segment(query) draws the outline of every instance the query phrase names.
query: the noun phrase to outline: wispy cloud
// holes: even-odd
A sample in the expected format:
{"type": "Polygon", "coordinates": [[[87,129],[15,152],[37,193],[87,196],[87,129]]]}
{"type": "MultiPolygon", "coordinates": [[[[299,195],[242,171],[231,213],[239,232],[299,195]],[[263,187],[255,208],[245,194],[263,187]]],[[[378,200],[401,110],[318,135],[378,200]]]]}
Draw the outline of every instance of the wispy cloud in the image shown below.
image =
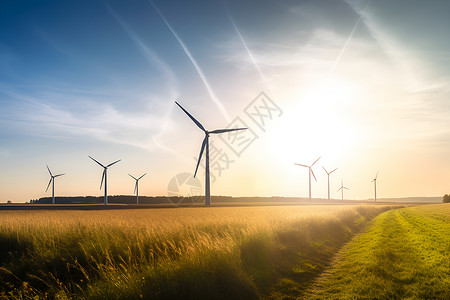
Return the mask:
{"type": "Polygon", "coordinates": [[[118,110],[108,103],[96,101],[87,102],[84,96],[80,100],[89,103],[90,108],[83,112],[72,112],[64,107],[48,104],[43,100],[50,98],[41,92],[42,98],[9,89],[2,88],[0,92],[10,98],[10,105],[6,106],[0,115],[0,122],[16,130],[38,136],[60,139],[69,139],[79,137],[129,145],[153,151],[155,147],[152,136],[157,135],[167,116],[150,115],[146,111],[139,113],[133,112],[127,113],[118,110]]]}
{"type": "Polygon", "coordinates": [[[175,31],[170,24],[163,15],[153,2],[149,0],[149,2],[153,8],[154,8],[165,24],[177,41],[182,48],[185,53],[186,54],[196,70],[204,84],[210,96],[213,101],[217,106],[227,121],[230,123],[231,119],[225,108],[221,102],[216,95],[205,75],[201,68],[190,52],[189,50],[182,40],[175,31]]]}
{"type": "Polygon", "coordinates": [[[354,34],[354,33],[358,26],[370,2],[370,0],[369,0],[366,5],[363,11],[361,12],[359,12],[359,16],[356,22],[344,44],[330,71],[330,75],[332,75],[333,74],[343,55],[346,49],[354,34]]]}
{"type": "Polygon", "coordinates": [[[376,15],[372,14],[370,9],[366,9],[368,5],[364,6],[359,2],[351,0],[345,0],[355,12],[360,15],[361,19],[369,30],[372,36],[384,51],[384,52],[399,69],[402,74],[401,78],[405,80],[405,86],[412,92],[413,92],[423,89],[427,89],[428,84],[420,74],[418,71],[420,68],[420,63],[406,47],[402,47],[400,43],[386,30],[383,29],[383,27],[377,19],[376,15]]]}
{"type": "MultiPolygon", "coordinates": [[[[163,144],[162,137],[171,123],[170,114],[172,107],[172,100],[178,98],[177,78],[172,70],[114,11],[106,1],[107,10],[121,27],[148,63],[155,67],[164,79],[165,87],[162,92],[153,91],[149,93],[145,91],[127,91],[125,95],[122,89],[114,87],[82,88],[75,87],[68,83],[59,83],[54,80],[36,83],[31,83],[26,86],[0,85],[0,94],[4,94],[1,100],[4,105],[0,114],[0,122],[6,127],[18,132],[43,137],[58,139],[66,139],[81,138],[87,141],[91,139],[134,146],[151,151],[159,149],[177,154],[174,150],[163,144]],[[148,102],[148,106],[144,106],[140,110],[124,108],[123,97],[132,98],[143,98],[148,102]],[[104,99],[120,99],[116,102],[104,99]]],[[[40,37],[50,43],[56,50],[65,54],[43,31],[36,29],[40,37]]]]}
{"type": "MultiPolygon", "coordinates": [[[[432,68],[427,65],[427,61],[417,57],[415,52],[401,43],[395,35],[380,21],[378,16],[372,12],[370,8],[363,12],[365,9],[360,2],[352,0],[345,0],[352,9],[361,16],[361,20],[369,30],[373,38],[384,52],[396,69],[395,82],[399,83],[398,90],[402,93],[400,97],[396,97],[395,101],[391,101],[390,107],[395,109],[397,113],[396,117],[407,122],[408,132],[401,133],[405,136],[413,136],[417,139],[427,136],[431,138],[447,138],[450,134],[449,123],[448,114],[450,108],[448,101],[448,95],[450,95],[450,82],[448,78],[444,78],[432,75],[432,72],[426,72],[432,68]]],[[[373,6],[377,3],[373,1],[373,6]]]]}
{"type": "MultiPolygon", "coordinates": [[[[279,44],[267,43],[264,41],[253,40],[250,46],[255,57],[258,57],[258,65],[265,70],[264,75],[271,80],[272,76],[288,75],[285,70],[293,70],[297,72],[306,72],[314,70],[327,74],[335,67],[341,54],[336,54],[342,52],[342,44],[346,39],[330,30],[319,28],[311,31],[301,44],[294,41],[284,44],[279,44]]],[[[253,62],[249,61],[248,54],[239,50],[241,42],[238,43],[233,39],[222,45],[226,52],[223,57],[229,62],[239,65],[243,65],[254,66],[253,62]]],[[[352,53],[358,50],[369,50],[371,44],[366,41],[362,41],[354,40],[352,53]]]]}
{"type": "Polygon", "coordinates": [[[142,40],[138,36],[119,16],[111,7],[107,2],[105,2],[107,8],[109,12],[120,25],[125,32],[130,38],[137,47],[142,54],[147,60],[149,63],[155,66],[161,70],[168,80],[168,84],[170,88],[175,87],[177,82],[174,73],[169,66],[158,57],[154,51],[152,51],[150,47],[146,46],[142,40]]]}
{"type": "Polygon", "coordinates": [[[252,62],[263,82],[267,87],[268,85],[268,81],[266,77],[262,71],[252,52],[250,50],[241,33],[236,24],[231,16],[227,10],[227,15],[240,40],[252,62]]]}
{"type": "Polygon", "coordinates": [[[73,55],[70,51],[63,47],[59,44],[45,31],[41,28],[36,25],[35,24],[34,29],[38,36],[44,41],[58,53],[63,55],[66,56],[70,57],[73,55]]]}

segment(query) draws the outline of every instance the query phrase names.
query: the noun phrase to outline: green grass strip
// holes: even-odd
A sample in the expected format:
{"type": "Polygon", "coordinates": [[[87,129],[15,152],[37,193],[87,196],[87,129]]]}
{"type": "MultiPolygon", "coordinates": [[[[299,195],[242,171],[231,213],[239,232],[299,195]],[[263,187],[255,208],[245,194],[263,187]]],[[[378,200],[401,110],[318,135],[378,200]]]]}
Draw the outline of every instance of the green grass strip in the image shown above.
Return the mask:
{"type": "Polygon", "coordinates": [[[389,211],[382,214],[375,218],[367,230],[356,237],[342,249],[334,267],[329,271],[309,294],[309,298],[326,299],[450,299],[450,204],[421,206],[389,211]]]}

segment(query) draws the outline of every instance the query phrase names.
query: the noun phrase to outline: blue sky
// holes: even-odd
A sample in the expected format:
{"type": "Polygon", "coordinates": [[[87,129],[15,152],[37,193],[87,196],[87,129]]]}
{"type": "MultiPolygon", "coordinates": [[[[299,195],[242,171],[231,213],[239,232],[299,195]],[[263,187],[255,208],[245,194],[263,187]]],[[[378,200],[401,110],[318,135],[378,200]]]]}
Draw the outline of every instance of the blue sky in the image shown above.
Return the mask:
{"type": "Polygon", "coordinates": [[[212,195],[307,196],[307,171],[294,166],[294,162],[307,164],[322,156],[315,170],[319,182],[313,184],[313,196],[326,198],[326,175],[320,167],[339,168],[333,179],[332,190],[338,190],[341,178],[349,188],[348,197],[352,199],[373,198],[370,180],[379,170],[379,197],[438,196],[447,193],[450,141],[449,124],[449,42],[448,37],[450,5],[447,1],[240,1],[136,1],[1,1],[0,6],[0,150],[0,203],[9,200],[20,202],[51,195],[44,190],[49,179],[45,164],[57,173],[67,174],[57,179],[56,195],[101,195],[99,188],[101,169],[88,159],[88,154],[105,163],[123,159],[109,173],[109,194],[132,194],[134,183],[127,174],[150,173],[140,183],[141,195],[165,195],[170,178],[181,172],[193,172],[203,136],[195,126],[174,104],[176,99],[208,128],[224,128],[237,117],[244,120],[258,138],[240,155],[235,156],[220,137],[214,137],[214,143],[231,157],[234,163],[213,182],[212,195]],[[245,109],[263,90],[282,111],[261,130],[245,113],[245,109]]]}

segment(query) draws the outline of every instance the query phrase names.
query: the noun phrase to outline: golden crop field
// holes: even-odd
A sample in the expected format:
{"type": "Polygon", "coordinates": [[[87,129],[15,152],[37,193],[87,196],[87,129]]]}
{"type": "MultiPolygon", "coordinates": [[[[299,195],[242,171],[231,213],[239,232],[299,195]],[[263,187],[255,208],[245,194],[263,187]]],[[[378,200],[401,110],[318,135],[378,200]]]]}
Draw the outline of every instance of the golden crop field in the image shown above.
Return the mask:
{"type": "Polygon", "coordinates": [[[42,298],[89,298],[93,299],[112,298],[126,299],[145,298],[186,298],[190,299],[209,298],[247,299],[264,297],[299,296],[316,276],[325,268],[336,251],[370,219],[394,206],[348,205],[322,205],[318,206],[271,206],[120,210],[74,210],[0,211],[0,291],[2,297],[14,299],[35,297],[42,298]]]}

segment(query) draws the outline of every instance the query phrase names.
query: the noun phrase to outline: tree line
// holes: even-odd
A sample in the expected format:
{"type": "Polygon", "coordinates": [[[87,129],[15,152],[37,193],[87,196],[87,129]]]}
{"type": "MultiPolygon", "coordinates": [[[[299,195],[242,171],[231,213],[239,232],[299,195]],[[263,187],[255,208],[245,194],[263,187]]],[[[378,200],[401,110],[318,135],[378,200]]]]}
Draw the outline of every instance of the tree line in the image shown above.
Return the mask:
{"type": "Polygon", "coordinates": [[[450,203],[450,195],[446,194],[443,196],[443,203],[450,203]]]}

